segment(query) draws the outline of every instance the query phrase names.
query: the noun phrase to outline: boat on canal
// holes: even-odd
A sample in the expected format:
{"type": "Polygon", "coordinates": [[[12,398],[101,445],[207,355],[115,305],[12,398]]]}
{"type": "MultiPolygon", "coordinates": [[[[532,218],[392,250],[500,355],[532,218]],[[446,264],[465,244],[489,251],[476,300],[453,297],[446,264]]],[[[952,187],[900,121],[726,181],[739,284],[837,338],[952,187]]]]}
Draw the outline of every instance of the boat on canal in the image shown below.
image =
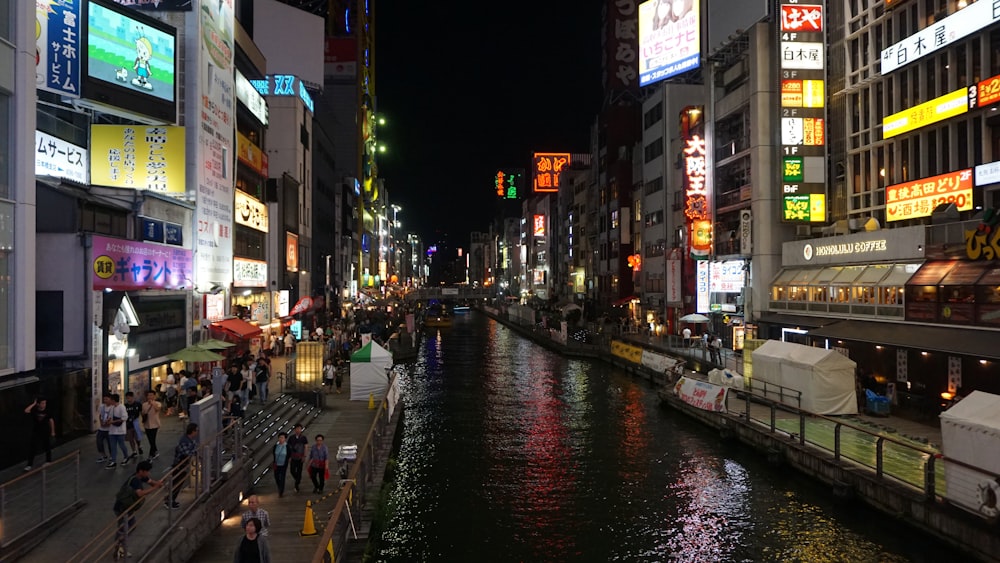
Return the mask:
{"type": "Polygon", "coordinates": [[[423,323],[424,327],[437,328],[452,327],[453,318],[452,314],[444,304],[436,303],[429,306],[424,316],[423,323]]]}

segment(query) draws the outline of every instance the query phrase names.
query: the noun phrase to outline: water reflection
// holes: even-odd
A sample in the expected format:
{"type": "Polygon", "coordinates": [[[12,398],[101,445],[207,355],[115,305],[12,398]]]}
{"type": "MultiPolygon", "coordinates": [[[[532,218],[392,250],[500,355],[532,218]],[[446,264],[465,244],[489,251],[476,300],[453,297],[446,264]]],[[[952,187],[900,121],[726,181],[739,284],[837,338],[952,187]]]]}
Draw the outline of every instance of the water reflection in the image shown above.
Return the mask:
{"type": "Polygon", "coordinates": [[[377,560],[386,562],[647,561],[816,561],[955,561],[954,554],[882,516],[853,505],[843,508],[831,502],[828,490],[787,471],[768,466],[759,454],[741,446],[720,443],[716,434],[683,416],[661,409],[648,385],[602,363],[561,358],[517,336],[514,332],[477,314],[457,316],[451,329],[428,335],[419,358],[402,380],[406,412],[390,519],[377,560]]]}

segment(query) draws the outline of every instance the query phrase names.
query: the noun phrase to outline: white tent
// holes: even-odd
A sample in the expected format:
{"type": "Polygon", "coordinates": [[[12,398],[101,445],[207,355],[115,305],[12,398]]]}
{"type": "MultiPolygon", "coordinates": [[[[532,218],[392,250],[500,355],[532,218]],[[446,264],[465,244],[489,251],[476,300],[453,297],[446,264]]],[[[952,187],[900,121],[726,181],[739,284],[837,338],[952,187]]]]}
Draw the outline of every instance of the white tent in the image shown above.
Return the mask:
{"type": "Polygon", "coordinates": [[[813,413],[830,415],[857,414],[857,398],[855,388],[855,377],[856,363],[837,351],[774,340],[769,340],[752,352],[752,377],[755,393],[764,386],[757,382],[768,382],[767,397],[813,413]],[[794,395],[789,395],[787,388],[801,392],[801,405],[794,395]],[[779,396],[779,390],[776,385],[787,389],[779,396]]]}
{"type": "Polygon", "coordinates": [[[952,459],[994,473],[1000,473],[1000,396],[980,391],[974,391],[940,415],[942,435],[942,452],[946,457],[945,465],[946,497],[958,505],[987,517],[998,516],[997,498],[1000,494],[1000,484],[989,475],[964,466],[946,461],[952,459]]]}
{"type": "Polygon", "coordinates": [[[351,355],[350,374],[350,400],[368,400],[370,395],[373,395],[376,401],[381,401],[387,390],[389,381],[388,371],[393,364],[392,354],[373,341],[369,342],[351,355]]]}

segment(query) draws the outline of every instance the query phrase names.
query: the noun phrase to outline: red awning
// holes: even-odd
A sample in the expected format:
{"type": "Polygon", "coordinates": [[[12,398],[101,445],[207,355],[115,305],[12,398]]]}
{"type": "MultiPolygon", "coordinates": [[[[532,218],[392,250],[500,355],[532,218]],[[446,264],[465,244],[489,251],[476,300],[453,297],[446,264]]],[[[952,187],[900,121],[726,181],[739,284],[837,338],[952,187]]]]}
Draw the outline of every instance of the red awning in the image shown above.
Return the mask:
{"type": "Polygon", "coordinates": [[[221,321],[213,322],[210,327],[224,329],[242,339],[247,339],[253,337],[262,333],[262,328],[237,318],[232,318],[221,321]]]}
{"type": "Polygon", "coordinates": [[[613,306],[619,306],[627,304],[634,300],[638,299],[636,295],[632,295],[627,297],[619,299],[613,302],[613,306]]]}

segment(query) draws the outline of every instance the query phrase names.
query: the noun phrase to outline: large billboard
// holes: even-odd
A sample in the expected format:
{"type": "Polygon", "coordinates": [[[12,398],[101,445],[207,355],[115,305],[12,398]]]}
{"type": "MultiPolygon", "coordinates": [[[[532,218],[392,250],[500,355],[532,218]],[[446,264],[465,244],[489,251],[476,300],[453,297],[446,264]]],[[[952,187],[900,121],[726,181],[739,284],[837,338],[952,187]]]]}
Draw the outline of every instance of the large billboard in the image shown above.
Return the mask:
{"type": "Polygon", "coordinates": [[[659,0],[650,0],[639,5],[639,86],[645,86],[699,67],[700,61],[700,1],[682,1],[666,2],[659,0]]]}
{"type": "Polygon", "coordinates": [[[637,59],[638,39],[638,15],[636,0],[605,0],[605,14],[603,22],[604,32],[602,68],[605,93],[616,92],[637,91],[638,87],[637,59]]]}
{"type": "Polygon", "coordinates": [[[997,22],[1000,18],[1000,10],[996,1],[980,1],[971,4],[947,17],[931,24],[914,34],[882,50],[880,58],[881,62],[880,73],[885,75],[939,50],[997,22]]]}
{"type": "Polygon", "coordinates": [[[825,66],[825,18],[823,3],[802,4],[792,0],[779,0],[779,62],[781,70],[779,81],[780,95],[779,99],[781,142],[782,220],[788,222],[825,222],[827,214],[826,157],[826,145],[825,66]]]}
{"type": "Polygon", "coordinates": [[[182,197],[186,193],[185,174],[185,128],[173,126],[122,125],[91,125],[91,183],[95,185],[148,190],[182,197]]]}
{"type": "Polygon", "coordinates": [[[958,171],[886,187],[886,222],[930,216],[936,207],[943,204],[953,203],[960,212],[973,209],[973,169],[964,169],[958,171]]]}
{"type": "Polygon", "coordinates": [[[186,61],[188,80],[186,106],[192,109],[187,113],[192,126],[188,127],[188,181],[196,196],[195,279],[199,287],[229,286],[233,278],[233,236],[236,151],[235,136],[236,97],[234,63],[234,0],[216,0],[202,3],[188,41],[186,61]]]}
{"type": "Polygon", "coordinates": [[[72,98],[80,97],[81,79],[81,27],[82,21],[81,0],[49,0],[36,2],[36,23],[35,27],[36,45],[36,88],[72,98]]]}
{"type": "Polygon", "coordinates": [[[121,7],[109,0],[88,0],[86,39],[85,81],[82,88],[83,97],[105,105],[151,116],[171,123],[176,120],[175,83],[177,33],[174,28],[155,19],[121,7]]]}
{"type": "Polygon", "coordinates": [[[93,235],[92,240],[92,252],[93,260],[91,277],[93,290],[114,290],[127,291],[149,289],[180,289],[190,285],[190,277],[192,266],[192,251],[182,248],[93,235]]]}
{"type": "Polygon", "coordinates": [[[968,96],[969,88],[964,87],[945,95],[885,117],[882,123],[883,138],[886,139],[901,134],[966,113],[970,105],[968,96]]]}

